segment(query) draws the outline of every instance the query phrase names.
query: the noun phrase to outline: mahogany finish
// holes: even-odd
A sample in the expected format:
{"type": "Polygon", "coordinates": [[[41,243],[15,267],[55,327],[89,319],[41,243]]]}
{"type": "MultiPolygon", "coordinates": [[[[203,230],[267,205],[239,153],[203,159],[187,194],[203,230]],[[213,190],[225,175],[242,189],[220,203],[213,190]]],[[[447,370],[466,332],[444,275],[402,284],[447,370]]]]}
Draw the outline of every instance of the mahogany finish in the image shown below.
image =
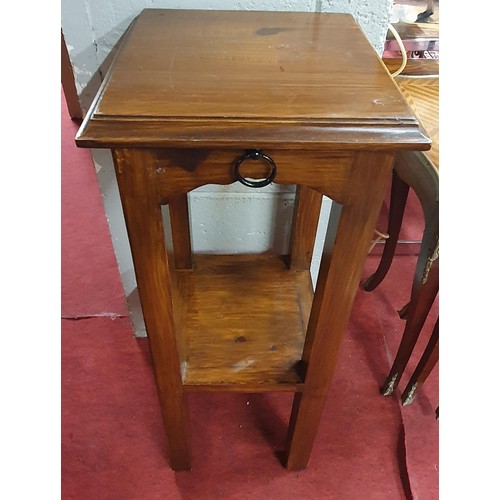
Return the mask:
{"type": "MultiPolygon", "coordinates": [[[[401,398],[403,406],[411,404],[416,396],[418,389],[427,379],[427,378],[437,363],[439,356],[439,318],[435,324],[433,331],[423,354],[403,392],[401,398]]],[[[438,419],[438,410],[436,410],[436,416],[438,419]]]]}
{"type": "Polygon", "coordinates": [[[389,212],[387,230],[389,237],[385,240],[382,257],[376,270],[365,282],[363,286],[365,291],[373,291],[383,280],[387,274],[391,266],[398,242],[398,238],[401,230],[404,212],[409,192],[409,185],[402,181],[399,177],[395,169],[392,174],[392,182],[391,187],[389,212]]]}
{"type": "MultiPolygon", "coordinates": [[[[76,138],[78,146],[112,148],[150,347],[172,469],[190,469],[190,455],[185,398],[187,391],[295,391],[286,452],[288,470],[301,470],[307,465],[338,354],[396,151],[429,149],[430,140],[351,15],[305,13],[145,10],[134,22],[76,138]],[[298,185],[289,255],[191,255],[187,192],[206,183],[225,184],[235,182],[234,161],[249,149],[260,149],[276,163],[276,183],[298,185]],[[310,266],[322,194],[342,204],[341,217],[331,216],[315,294],[311,285],[310,266]],[[160,208],[169,205],[170,222],[166,236],[160,208]]],[[[241,165],[241,175],[256,178],[268,175],[268,165],[251,159],[241,165]]]]}
{"type": "MultiPolygon", "coordinates": [[[[402,338],[392,366],[382,388],[382,394],[387,396],[392,394],[398,385],[410,358],[418,339],[438,292],[439,286],[439,259],[432,263],[427,276],[425,283],[414,283],[410,302],[407,311],[406,323],[402,338]]],[[[416,275],[418,279],[418,269],[416,275]]]]}

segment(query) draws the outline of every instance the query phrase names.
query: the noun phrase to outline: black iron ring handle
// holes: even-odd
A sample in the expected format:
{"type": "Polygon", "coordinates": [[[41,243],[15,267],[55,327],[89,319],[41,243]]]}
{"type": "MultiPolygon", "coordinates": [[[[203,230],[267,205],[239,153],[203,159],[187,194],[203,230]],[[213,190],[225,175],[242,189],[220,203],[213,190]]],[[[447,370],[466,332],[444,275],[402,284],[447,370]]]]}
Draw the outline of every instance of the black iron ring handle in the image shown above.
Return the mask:
{"type": "Polygon", "coordinates": [[[276,165],[274,161],[270,157],[258,150],[247,150],[245,154],[237,158],[234,163],[234,172],[237,180],[246,186],[254,188],[258,188],[266,186],[272,183],[276,175],[276,165]],[[240,167],[241,163],[248,159],[256,160],[259,159],[263,159],[268,162],[271,167],[271,172],[268,177],[262,180],[257,181],[253,181],[245,178],[240,174],[240,167]]]}

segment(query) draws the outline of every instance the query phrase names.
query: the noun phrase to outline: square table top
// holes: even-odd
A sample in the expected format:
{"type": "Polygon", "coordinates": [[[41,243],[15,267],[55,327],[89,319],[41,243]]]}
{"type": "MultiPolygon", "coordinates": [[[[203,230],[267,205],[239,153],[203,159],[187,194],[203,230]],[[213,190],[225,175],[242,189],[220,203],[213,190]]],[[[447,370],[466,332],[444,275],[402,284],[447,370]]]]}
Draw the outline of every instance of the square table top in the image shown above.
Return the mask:
{"type": "Polygon", "coordinates": [[[318,13],[144,9],[135,20],[123,38],[119,51],[77,136],[77,144],[84,147],[175,146],[202,146],[246,144],[260,147],[270,144],[290,147],[339,145],[354,147],[428,149],[430,141],[379,57],[351,15],[318,13]]]}

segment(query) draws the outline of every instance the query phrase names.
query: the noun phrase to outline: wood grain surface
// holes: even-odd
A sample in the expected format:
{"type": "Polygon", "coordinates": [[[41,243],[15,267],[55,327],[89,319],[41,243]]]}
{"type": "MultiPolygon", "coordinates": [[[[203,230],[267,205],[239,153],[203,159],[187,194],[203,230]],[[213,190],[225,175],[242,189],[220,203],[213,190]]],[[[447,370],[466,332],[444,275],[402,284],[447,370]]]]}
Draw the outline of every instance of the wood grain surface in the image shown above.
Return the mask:
{"type": "Polygon", "coordinates": [[[284,12],[252,12],[144,9],[125,37],[120,50],[78,135],[77,142],[80,146],[109,147],[134,143],[143,146],[163,143],[201,145],[212,144],[227,145],[258,141],[292,147],[293,143],[342,144],[357,148],[385,143],[395,147],[426,148],[429,141],[419,128],[412,112],[393,81],[387,75],[385,67],[351,15],[284,12]]]}
{"type": "Polygon", "coordinates": [[[190,451],[186,403],[183,392],[175,320],[172,305],[172,295],[168,257],[165,244],[161,210],[155,185],[151,182],[154,165],[154,155],[148,150],[115,150],[113,154],[118,183],[133,259],[138,288],[154,366],[155,378],[159,396],[171,466],[175,470],[190,469],[190,451]]]}
{"type": "MultiPolygon", "coordinates": [[[[162,204],[167,203],[181,194],[208,183],[227,185],[236,181],[233,165],[235,160],[245,153],[244,149],[217,150],[213,149],[165,149],[156,150],[157,165],[155,170],[162,204]]],[[[352,156],[351,152],[333,151],[297,151],[266,149],[263,151],[272,158],[276,165],[277,171],[274,182],[278,184],[297,184],[307,186],[342,203],[344,192],[351,168],[352,156]]],[[[241,164],[240,172],[244,177],[255,178],[265,177],[270,173],[267,162],[247,160],[241,164]]]]}
{"type": "Polygon", "coordinates": [[[288,435],[288,449],[287,470],[300,470],[305,468],[308,462],[335,367],[352,306],[358,287],[360,277],[373,233],[393,163],[393,156],[385,154],[371,154],[360,152],[354,158],[349,184],[351,188],[348,197],[344,203],[338,224],[335,216],[330,216],[318,278],[308,326],[302,359],[305,367],[305,382],[303,392],[295,394],[288,435]]]}
{"type": "Polygon", "coordinates": [[[183,385],[189,390],[217,390],[245,392],[286,391],[298,391],[302,382],[298,371],[313,295],[310,272],[290,272],[283,257],[269,255],[194,255],[194,271],[177,271],[179,278],[178,282],[184,290],[189,307],[186,312],[183,334],[187,342],[186,368],[183,385]]]}
{"type": "MultiPolygon", "coordinates": [[[[192,390],[253,392],[290,390],[296,393],[290,421],[286,465],[289,470],[303,469],[308,462],[338,354],[393,162],[397,150],[429,150],[430,141],[408,103],[350,14],[160,10],[145,9],[133,23],[75,140],[80,147],[112,147],[115,165],[154,367],[172,469],[190,469],[186,392],[192,390]],[[248,149],[260,149],[276,163],[275,183],[300,185],[289,256],[257,255],[191,255],[187,192],[204,184],[228,184],[235,181],[234,161],[248,149]],[[322,193],[342,204],[341,218],[331,217],[314,296],[309,265],[322,193]],[[161,205],[168,204],[172,231],[165,231],[161,205]]],[[[240,167],[241,176],[258,178],[269,175],[269,164],[247,159],[240,167]]]]}
{"type": "Polygon", "coordinates": [[[304,185],[299,185],[297,188],[291,232],[289,252],[289,265],[291,270],[310,270],[315,243],[322,202],[322,197],[321,193],[304,185]]]}
{"type": "Polygon", "coordinates": [[[436,169],[439,169],[439,77],[417,78],[406,77],[399,75],[395,80],[404,95],[415,112],[416,116],[420,119],[423,126],[427,133],[432,139],[432,145],[430,150],[424,152],[436,169]]]}

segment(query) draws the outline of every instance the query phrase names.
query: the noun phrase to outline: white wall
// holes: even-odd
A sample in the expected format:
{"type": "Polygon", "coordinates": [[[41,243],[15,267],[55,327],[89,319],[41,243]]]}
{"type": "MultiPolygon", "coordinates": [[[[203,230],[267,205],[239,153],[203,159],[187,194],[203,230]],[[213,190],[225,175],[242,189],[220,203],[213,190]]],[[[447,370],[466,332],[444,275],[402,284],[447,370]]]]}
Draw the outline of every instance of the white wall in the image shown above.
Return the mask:
{"type": "MultiPolygon", "coordinates": [[[[353,14],[376,51],[381,55],[393,0],[247,0],[232,2],[224,0],[87,0],[80,2],[62,0],[62,27],[73,66],[77,88],[83,109],[87,110],[102,81],[108,66],[111,52],[127,27],[143,8],[163,8],[339,12],[347,12],[353,14]]],[[[238,184],[227,186],[203,186],[189,194],[193,252],[233,253],[238,252],[257,253],[269,250],[286,253],[293,209],[295,187],[274,185],[256,190],[238,184]]],[[[144,336],[145,332],[139,305],[131,257],[110,152],[106,150],[92,150],[116,256],[137,337],[144,336]]],[[[311,271],[315,283],[331,204],[330,200],[324,199],[311,271]]],[[[163,214],[168,217],[166,209],[163,214]]]]}

